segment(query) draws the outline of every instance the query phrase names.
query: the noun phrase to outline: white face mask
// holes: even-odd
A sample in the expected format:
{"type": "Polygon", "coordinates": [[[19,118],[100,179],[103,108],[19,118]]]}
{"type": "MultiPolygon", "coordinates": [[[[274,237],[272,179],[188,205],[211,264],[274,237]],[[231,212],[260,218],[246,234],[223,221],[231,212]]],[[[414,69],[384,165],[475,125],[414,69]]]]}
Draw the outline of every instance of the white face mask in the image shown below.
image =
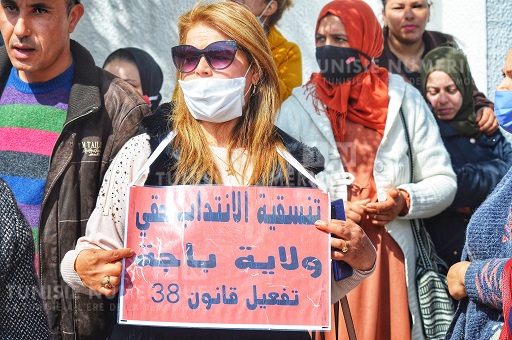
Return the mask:
{"type": "Polygon", "coordinates": [[[262,27],[263,27],[267,19],[267,17],[266,16],[263,20],[261,19],[264,14],[265,14],[269,7],[272,3],[275,0],[271,0],[273,1],[270,1],[262,12],[258,17],[257,15],[257,19],[260,23],[262,27]]]}
{"type": "Polygon", "coordinates": [[[215,123],[222,123],[242,116],[242,112],[245,101],[245,96],[251,87],[244,93],[246,82],[246,76],[252,64],[251,64],[243,77],[231,79],[207,78],[201,78],[188,81],[178,80],[184,95],[185,102],[191,114],[195,119],[215,123]]]}

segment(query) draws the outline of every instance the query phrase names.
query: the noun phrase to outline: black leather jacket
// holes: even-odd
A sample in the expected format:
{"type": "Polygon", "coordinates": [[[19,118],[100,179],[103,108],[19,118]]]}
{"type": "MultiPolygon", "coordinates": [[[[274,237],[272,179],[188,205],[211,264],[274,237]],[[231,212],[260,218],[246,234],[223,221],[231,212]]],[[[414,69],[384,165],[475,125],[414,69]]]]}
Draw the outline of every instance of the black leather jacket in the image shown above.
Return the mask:
{"type": "MultiPolygon", "coordinates": [[[[77,42],[71,41],[71,47],[74,63],[75,73],[70,94],[66,120],[61,133],[53,149],[50,168],[44,193],[39,224],[40,270],[42,293],[49,314],[50,324],[55,339],[97,339],[106,338],[112,318],[115,318],[115,306],[117,301],[103,298],[76,294],[65,284],[60,275],[60,262],[67,251],[74,249],[77,238],[84,234],[87,221],[95,206],[96,200],[103,177],[112,159],[127,140],[138,133],[138,125],[142,118],[150,114],[150,109],[143,99],[130,85],[97,67],[91,54],[77,42]]],[[[12,66],[6,52],[5,47],[0,47],[0,92],[3,91],[12,66]]]]}

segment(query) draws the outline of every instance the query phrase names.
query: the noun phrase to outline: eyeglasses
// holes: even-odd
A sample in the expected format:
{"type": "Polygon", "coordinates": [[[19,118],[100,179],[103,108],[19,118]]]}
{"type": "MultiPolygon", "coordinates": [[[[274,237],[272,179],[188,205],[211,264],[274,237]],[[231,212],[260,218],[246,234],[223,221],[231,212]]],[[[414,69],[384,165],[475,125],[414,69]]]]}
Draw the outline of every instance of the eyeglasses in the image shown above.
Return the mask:
{"type": "Polygon", "coordinates": [[[203,55],[210,67],[216,70],[221,70],[230,66],[234,59],[236,54],[237,46],[236,42],[232,40],[228,40],[226,41],[218,41],[210,44],[202,50],[190,45],[179,45],[171,48],[173,62],[178,70],[183,73],[188,73],[194,71],[197,67],[203,55]]]}

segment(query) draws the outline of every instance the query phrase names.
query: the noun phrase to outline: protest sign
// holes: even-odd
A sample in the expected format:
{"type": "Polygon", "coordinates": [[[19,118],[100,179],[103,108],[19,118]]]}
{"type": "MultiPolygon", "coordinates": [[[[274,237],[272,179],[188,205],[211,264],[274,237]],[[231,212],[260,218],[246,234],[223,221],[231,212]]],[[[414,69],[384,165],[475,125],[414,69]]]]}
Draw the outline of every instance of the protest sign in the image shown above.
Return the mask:
{"type": "Polygon", "coordinates": [[[125,261],[123,283],[121,287],[119,323],[166,326],[191,327],[270,329],[297,329],[324,330],[330,328],[330,287],[331,271],[329,234],[315,229],[314,222],[319,219],[329,221],[330,204],[328,194],[320,190],[307,188],[204,186],[146,187],[134,186],[130,188],[125,245],[136,252],[136,256],[125,261]]]}

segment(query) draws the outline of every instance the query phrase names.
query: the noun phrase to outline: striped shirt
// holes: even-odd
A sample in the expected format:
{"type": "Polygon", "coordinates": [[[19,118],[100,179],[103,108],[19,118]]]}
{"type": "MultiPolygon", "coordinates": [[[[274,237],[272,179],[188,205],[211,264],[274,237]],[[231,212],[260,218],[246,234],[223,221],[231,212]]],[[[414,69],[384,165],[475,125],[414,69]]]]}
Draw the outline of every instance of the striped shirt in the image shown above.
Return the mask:
{"type": "Polygon", "coordinates": [[[20,208],[32,228],[35,242],[37,248],[38,242],[37,228],[45,185],[50,165],[50,160],[54,146],[61,132],[66,116],[74,69],[73,64],[64,73],[53,79],[43,83],[29,84],[20,79],[15,68],[12,69],[4,90],[0,97],[0,175],[7,183],[13,192],[20,208]]]}

